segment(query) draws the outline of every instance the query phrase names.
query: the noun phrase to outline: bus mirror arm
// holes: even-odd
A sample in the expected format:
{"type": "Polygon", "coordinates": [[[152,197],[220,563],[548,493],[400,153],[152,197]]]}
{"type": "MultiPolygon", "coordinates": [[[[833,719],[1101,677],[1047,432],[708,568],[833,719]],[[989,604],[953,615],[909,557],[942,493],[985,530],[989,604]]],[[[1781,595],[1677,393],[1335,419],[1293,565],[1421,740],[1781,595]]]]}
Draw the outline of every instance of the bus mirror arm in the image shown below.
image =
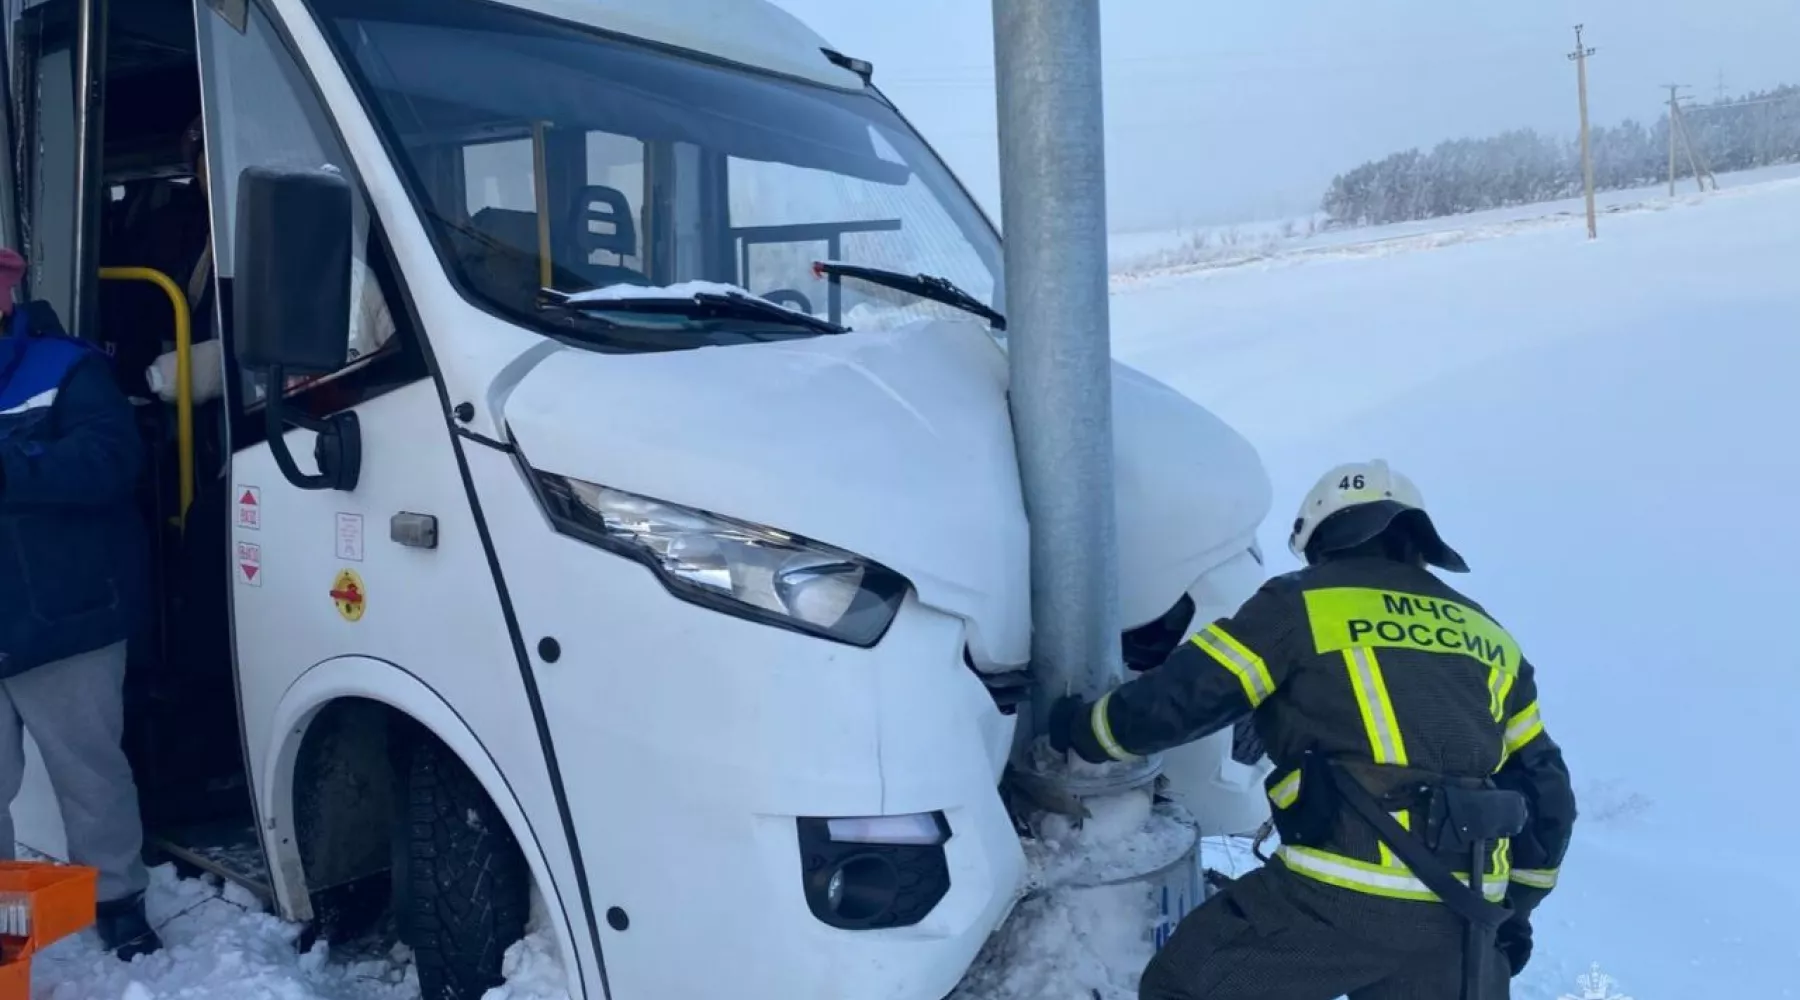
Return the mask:
{"type": "MultiPolygon", "coordinates": [[[[272,391],[265,406],[266,435],[270,450],[283,477],[296,488],[307,490],[335,490],[353,492],[358,484],[362,459],[360,425],[355,411],[347,411],[320,418],[286,407],[283,392],[272,391]],[[310,474],[301,471],[285,439],[285,432],[290,425],[315,432],[314,458],[319,472],[310,474]]],[[[286,384],[281,366],[270,366],[269,385],[280,386],[286,384]]]]}

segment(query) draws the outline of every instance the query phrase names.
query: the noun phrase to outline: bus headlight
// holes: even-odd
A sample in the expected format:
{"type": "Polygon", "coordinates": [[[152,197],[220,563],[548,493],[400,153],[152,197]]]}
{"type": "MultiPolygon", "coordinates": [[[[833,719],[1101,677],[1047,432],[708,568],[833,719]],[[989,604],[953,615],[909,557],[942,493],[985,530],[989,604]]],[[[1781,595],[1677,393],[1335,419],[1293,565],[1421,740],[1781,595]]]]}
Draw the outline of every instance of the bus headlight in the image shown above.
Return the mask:
{"type": "Polygon", "coordinates": [[[876,645],[895,617],[909,585],[902,576],[868,559],[765,526],[757,525],[555,474],[539,472],[534,475],[548,515],[558,531],[647,564],[675,596],[709,608],[863,647],[876,645]]]}

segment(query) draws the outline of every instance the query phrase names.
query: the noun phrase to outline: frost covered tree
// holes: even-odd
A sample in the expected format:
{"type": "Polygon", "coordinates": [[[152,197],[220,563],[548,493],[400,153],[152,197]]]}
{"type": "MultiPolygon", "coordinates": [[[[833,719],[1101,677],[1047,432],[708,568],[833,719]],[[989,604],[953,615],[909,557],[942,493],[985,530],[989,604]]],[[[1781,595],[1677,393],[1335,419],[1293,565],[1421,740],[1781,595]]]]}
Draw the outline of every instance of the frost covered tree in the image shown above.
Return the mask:
{"type": "MultiPolygon", "coordinates": [[[[1574,197],[1582,193],[1579,140],[1574,137],[1549,137],[1528,128],[1483,138],[1446,140],[1426,153],[1414,148],[1363,164],[1333,179],[1320,206],[1332,226],[1380,225],[1574,197]]],[[[1800,86],[1784,87],[1684,109],[1683,118],[1699,157],[1716,173],[1800,161],[1800,86]]],[[[1667,177],[1670,122],[1665,114],[1649,127],[1633,120],[1593,128],[1591,136],[1596,188],[1604,190],[1648,186],[1667,177]]],[[[1692,175],[1684,153],[1677,161],[1678,174],[1692,175]]]]}

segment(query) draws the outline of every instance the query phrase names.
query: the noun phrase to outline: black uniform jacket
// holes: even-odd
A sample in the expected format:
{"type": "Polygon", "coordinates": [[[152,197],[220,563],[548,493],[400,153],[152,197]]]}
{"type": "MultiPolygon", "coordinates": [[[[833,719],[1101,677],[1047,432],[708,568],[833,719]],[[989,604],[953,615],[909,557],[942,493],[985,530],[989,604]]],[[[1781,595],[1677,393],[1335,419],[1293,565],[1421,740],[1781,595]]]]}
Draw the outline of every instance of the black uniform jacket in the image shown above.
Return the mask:
{"type": "MultiPolygon", "coordinates": [[[[1208,735],[1253,712],[1254,725],[1276,768],[1265,782],[1275,810],[1291,809],[1305,793],[1298,768],[1307,750],[1346,761],[1360,782],[1378,797],[1410,785],[1448,782],[1514,788],[1526,795],[1532,816],[1526,831],[1488,858],[1500,892],[1510,877],[1515,905],[1532,908],[1553,885],[1575,819],[1575,804],[1561,751],[1543,727],[1533,666],[1512,636],[1479,606],[1424,568],[1370,557],[1329,562],[1270,579],[1237,613],[1202,628],[1160,665],[1105,695],[1088,714],[1095,743],[1116,758],[1153,753],[1208,735]]],[[[1328,841],[1308,848],[1282,848],[1286,865],[1326,881],[1397,898],[1432,898],[1358,817],[1339,809],[1328,841]]],[[[1412,830],[1423,830],[1421,809],[1403,808],[1395,813],[1412,830]]],[[[1468,858],[1446,857],[1456,871],[1467,871],[1468,858]]]]}

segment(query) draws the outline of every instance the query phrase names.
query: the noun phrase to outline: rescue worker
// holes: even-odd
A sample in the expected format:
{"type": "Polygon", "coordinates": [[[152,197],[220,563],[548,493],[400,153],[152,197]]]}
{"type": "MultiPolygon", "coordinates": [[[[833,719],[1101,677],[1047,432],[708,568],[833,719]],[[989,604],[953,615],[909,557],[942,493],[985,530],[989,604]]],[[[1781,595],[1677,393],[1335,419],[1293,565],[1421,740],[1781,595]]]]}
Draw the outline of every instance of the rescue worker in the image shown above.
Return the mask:
{"type": "Polygon", "coordinates": [[[11,249],[0,249],[0,307],[6,336],[0,338],[0,537],[8,540],[0,549],[0,857],[11,858],[16,844],[9,806],[20,790],[25,769],[23,734],[32,734],[61,812],[70,861],[98,869],[96,928],[107,948],[126,960],[161,947],[146,919],[143,898],[148,879],[141,856],[142,832],[135,781],[122,746],[127,640],[137,631],[148,608],[148,546],[134,491],[144,457],[132,409],[114,379],[110,364],[99,348],[63,334],[46,304],[12,302],[26,263],[11,249]]]}
{"type": "Polygon", "coordinates": [[[1427,569],[1468,572],[1464,559],[1440,537],[1414,484],[1379,460],[1335,467],[1308,493],[1293,524],[1289,547],[1307,566],[1270,580],[1234,614],[1202,628],[1160,665],[1096,699],[1063,698],[1051,712],[1050,743],[1095,763],[1130,759],[1200,739],[1249,715],[1275,766],[1265,783],[1282,846],[1266,865],[1229,884],[1184,919],[1141,977],[1141,1000],[1379,1000],[1502,997],[1530,956],[1530,913],[1554,886],[1576,814],[1568,771],[1540,716],[1533,666],[1513,638],[1480,607],[1427,569]],[[1481,896],[1468,887],[1476,853],[1481,857],[1481,896]]]}

